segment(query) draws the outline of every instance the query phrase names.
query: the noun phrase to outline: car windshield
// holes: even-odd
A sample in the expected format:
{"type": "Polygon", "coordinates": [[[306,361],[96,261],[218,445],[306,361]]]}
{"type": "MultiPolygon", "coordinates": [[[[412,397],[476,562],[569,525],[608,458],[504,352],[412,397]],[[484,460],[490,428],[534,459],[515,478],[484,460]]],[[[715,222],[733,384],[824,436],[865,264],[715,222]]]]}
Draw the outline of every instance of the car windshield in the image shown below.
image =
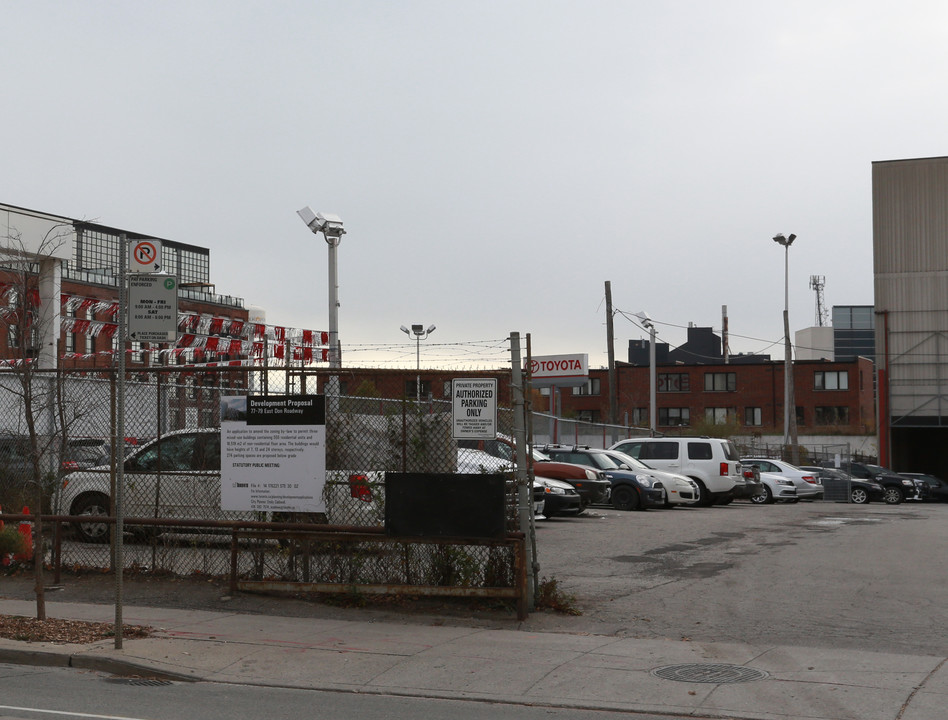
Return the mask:
{"type": "Polygon", "coordinates": [[[595,465],[599,468],[605,470],[616,469],[620,469],[620,463],[610,456],[603,453],[589,453],[589,456],[595,460],[595,465]]]}
{"type": "Polygon", "coordinates": [[[631,469],[638,469],[649,470],[654,469],[645,463],[639,460],[619,451],[615,451],[609,455],[619,463],[627,466],[631,469]]]}
{"type": "Polygon", "coordinates": [[[542,462],[545,461],[550,461],[550,457],[538,450],[534,449],[533,452],[533,457],[534,461],[542,462]]]}

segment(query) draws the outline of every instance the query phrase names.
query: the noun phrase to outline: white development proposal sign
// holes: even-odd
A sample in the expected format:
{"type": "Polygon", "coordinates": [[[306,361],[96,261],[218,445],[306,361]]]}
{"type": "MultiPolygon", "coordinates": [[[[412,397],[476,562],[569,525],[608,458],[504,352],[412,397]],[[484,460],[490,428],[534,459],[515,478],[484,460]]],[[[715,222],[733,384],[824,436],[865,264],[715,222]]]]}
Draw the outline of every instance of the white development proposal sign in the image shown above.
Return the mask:
{"type": "Polygon", "coordinates": [[[325,397],[321,395],[295,396],[234,396],[221,398],[221,506],[223,510],[315,513],[324,511],[323,490],[325,483],[325,397]]]}
{"type": "Polygon", "coordinates": [[[453,439],[486,439],[495,437],[497,425],[497,379],[459,379],[452,379],[453,427],[453,439]]]}

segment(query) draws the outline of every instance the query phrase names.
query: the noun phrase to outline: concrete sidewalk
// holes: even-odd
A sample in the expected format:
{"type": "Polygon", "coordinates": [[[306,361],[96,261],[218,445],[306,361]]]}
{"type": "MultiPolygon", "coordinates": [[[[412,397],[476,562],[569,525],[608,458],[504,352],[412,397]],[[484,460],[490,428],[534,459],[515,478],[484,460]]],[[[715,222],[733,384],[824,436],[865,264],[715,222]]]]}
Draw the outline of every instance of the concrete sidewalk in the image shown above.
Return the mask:
{"type": "MultiPolygon", "coordinates": [[[[172,678],[328,690],[676,714],[685,716],[776,719],[799,718],[835,720],[944,720],[948,703],[948,670],[945,658],[842,650],[622,638],[595,635],[470,628],[455,626],[282,617],[134,606],[123,608],[124,624],[152,626],[157,631],[151,638],[123,640],[123,650],[116,650],[112,640],[86,645],[57,645],[0,639],[0,662],[83,667],[109,672],[167,676],[172,678]]],[[[106,622],[114,621],[113,606],[66,602],[47,602],[49,617],[106,622]]],[[[1,614],[34,616],[35,602],[0,598],[1,614]]]]}

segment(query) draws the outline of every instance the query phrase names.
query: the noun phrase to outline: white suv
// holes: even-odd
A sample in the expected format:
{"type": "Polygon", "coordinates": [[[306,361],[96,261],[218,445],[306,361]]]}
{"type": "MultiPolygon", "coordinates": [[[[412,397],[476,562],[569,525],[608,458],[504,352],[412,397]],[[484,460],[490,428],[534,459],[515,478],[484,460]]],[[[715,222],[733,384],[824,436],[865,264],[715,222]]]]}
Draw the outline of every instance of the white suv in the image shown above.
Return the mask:
{"type": "Polygon", "coordinates": [[[729,440],[705,437],[673,437],[651,438],[630,438],[614,444],[610,449],[623,452],[659,470],[672,472],[692,478],[699,486],[700,496],[697,504],[706,506],[715,503],[725,504],[731,501],[745,483],[737,449],[729,440]]]}

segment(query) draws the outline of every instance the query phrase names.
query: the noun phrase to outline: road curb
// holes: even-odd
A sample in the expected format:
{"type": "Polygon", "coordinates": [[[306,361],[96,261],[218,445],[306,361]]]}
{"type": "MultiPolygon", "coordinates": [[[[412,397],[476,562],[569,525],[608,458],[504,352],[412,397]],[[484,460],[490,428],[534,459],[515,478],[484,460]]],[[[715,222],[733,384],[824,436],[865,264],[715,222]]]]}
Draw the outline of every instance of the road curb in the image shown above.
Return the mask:
{"type": "Polygon", "coordinates": [[[50,667],[69,667],[97,671],[125,677],[132,676],[163,680],[183,682],[197,682],[202,679],[191,675],[156,669],[152,665],[111,657],[94,656],[81,653],[73,653],[0,647],[0,663],[19,665],[50,667]]]}

